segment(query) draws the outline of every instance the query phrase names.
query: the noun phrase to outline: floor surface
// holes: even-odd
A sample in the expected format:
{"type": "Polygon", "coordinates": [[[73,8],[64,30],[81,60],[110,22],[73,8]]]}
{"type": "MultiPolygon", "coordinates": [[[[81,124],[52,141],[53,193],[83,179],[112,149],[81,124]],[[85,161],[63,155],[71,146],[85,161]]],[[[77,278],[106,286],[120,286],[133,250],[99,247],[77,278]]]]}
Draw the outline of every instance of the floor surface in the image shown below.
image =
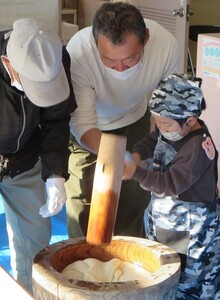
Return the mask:
{"type": "MultiPolygon", "coordinates": [[[[2,199],[0,196],[0,264],[6,271],[12,275],[11,273],[10,258],[10,253],[8,245],[8,239],[6,229],[6,223],[4,209],[2,201],[2,199]]],[[[54,243],[63,240],[68,239],[66,223],[66,212],[64,207],[63,209],[60,213],[55,216],[54,215],[51,219],[52,225],[52,235],[50,243],[54,243]]]]}

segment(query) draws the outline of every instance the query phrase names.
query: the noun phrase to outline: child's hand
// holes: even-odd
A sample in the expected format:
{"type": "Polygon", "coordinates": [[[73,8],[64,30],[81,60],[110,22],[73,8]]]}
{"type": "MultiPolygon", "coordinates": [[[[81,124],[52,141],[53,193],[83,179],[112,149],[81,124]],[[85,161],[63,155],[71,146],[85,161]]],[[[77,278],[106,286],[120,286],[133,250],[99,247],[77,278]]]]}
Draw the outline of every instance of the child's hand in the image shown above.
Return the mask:
{"type": "Polygon", "coordinates": [[[132,177],[135,171],[137,166],[132,157],[132,154],[128,151],[126,151],[125,154],[124,165],[125,163],[124,171],[122,179],[124,180],[129,179],[132,177]]]}

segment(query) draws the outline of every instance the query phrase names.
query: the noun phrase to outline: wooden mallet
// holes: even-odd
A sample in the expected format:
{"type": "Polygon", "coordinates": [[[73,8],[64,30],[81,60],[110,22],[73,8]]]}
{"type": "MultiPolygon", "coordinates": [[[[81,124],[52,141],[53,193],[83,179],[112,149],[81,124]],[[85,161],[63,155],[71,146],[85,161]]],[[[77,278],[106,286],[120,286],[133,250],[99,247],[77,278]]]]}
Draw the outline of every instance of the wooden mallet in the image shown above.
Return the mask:
{"type": "Polygon", "coordinates": [[[126,137],[107,133],[103,133],[101,139],[97,160],[94,178],[89,218],[86,241],[91,244],[97,245],[103,243],[110,243],[114,232],[115,223],[117,212],[119,197],[121,188],[124,165],[124,159],[126,148],[126,137]]]}

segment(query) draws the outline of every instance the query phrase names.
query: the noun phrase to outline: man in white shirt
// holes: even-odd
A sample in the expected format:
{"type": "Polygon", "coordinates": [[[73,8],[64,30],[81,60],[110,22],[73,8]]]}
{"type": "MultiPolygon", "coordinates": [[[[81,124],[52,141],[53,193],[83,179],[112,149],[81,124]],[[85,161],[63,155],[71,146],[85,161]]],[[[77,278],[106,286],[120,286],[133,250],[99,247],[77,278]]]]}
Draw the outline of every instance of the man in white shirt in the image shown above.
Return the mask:
{"type": "MultiPolygon", "coordinates": [[[[154,21],[143,18],[136,6],[120,2],[103,4],[97,11],[93,22],[93,26],[83,29],[73,36],[67,46],[71,59],[71,73],[78,109],[73,112],[70,123],[72,138],[70,148],[72,152],[69,162],[70,178],[66,184],[67,196],[67,208],[68,232],[70,237],[85,236],[86,234],[93,181],[96,160],[102,132],[107,132],[127,136],[127,149],[132,150],[134,145],[149,132],[150,117],[147,107],[147,96],[157,85],[162,78],[179,71],[179,59],[177,42],[171,33],[154,21]]],[[[143,236],[143,213],[149,201],[149,193],[143,190],[134,181],[122,182],[122,185],[115,228],[115,235],[143,236]]]]}

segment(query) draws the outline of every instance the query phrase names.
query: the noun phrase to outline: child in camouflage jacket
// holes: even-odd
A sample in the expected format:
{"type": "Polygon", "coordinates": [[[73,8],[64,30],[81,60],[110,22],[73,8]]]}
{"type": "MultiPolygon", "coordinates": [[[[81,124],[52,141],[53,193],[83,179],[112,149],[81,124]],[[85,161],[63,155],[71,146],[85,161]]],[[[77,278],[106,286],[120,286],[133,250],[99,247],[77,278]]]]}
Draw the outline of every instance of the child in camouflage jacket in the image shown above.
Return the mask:
{"type": "Polygon", "coordinates": [[[157,128],[136,145],[132,154],[126,153],[123,179],[133,179],[139,182],[142,188],[152,192],[150,205],[146,208],[144,216],[146,237],[155,240],[172,248],[181,256],[181,273],[176,295],[176,299],[186,299],[215,300],[220,299],[220,240],[219,201],[217,187],[217,162],[218,154],[206,125],[199,117],[206,106],[201,87],[201,79],[197,78],[192,80],[186,75],[173,74],[162,80],[154,91],[151,100],[151,112],[157,128]]]}

